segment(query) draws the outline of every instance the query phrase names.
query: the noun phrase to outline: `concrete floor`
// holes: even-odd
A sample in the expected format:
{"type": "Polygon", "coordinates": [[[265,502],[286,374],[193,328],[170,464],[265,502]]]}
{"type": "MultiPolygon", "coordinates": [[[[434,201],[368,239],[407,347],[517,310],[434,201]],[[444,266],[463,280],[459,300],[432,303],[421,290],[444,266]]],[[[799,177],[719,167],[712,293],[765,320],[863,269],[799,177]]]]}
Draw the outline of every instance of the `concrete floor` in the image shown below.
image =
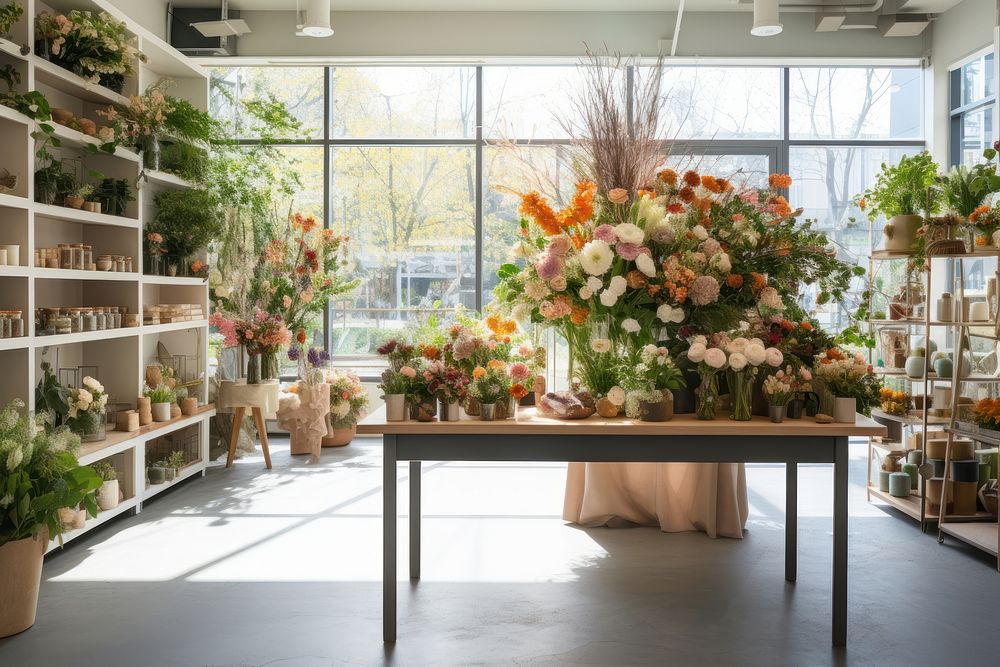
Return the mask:
{"type": "MultiPolygon", "coordinates": [[[[831,468],[805,465],[800,470],[800,557],[798,585],[783,582],[783,467],[757,465],[748,469],[751,516],[745,540],[711,540],[700,534],[664,534],[652,528],[582,530],[560,521],[565,466],[550,464],[425,464],[423,581],[400,583],[399,642],[391,649],[381,643],[380,449],[376,440],[361,440],[342,450],[324,452],[322,465],[310,467],[291,457],[279,439],[271,473],[258,457],[241,460],[232,471],[217,467],[149,504],[142,514],[111,523],[49,558],[45,567],[36,625],[22,635],[0,641],[0,666],[460,664],[721,665],[889,665],[996,664],[1000,578],[991,559],[950,539],[941,547],[910,520],[865,503],[863,446],[852,447],[849,648],[835,651],[830,645],[831,468]]],[[[400,467],[400,497],[405,498],[405,469],[400,467]]],[[[400,521],[400,542],[405,551],[405,518],[400,521]]]]}

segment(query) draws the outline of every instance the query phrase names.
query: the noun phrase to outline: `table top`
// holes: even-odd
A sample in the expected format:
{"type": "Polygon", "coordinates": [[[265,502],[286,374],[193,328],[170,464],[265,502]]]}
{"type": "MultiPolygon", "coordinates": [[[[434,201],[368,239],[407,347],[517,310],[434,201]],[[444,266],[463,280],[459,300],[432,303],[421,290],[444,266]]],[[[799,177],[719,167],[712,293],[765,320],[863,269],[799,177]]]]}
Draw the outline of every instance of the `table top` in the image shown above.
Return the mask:
{"type": "Polygon", "coordinates": [[[484,434],[621,435],[788,436],[887,436],[887,428],[867,417],[857,414],[854,424],[846,423],[819,424],[808,416],[798,420],[786,420],[781,423],[772,423],[768,417],[755,417],[749,421],[733,421],[728,418],[728,413],[720,412],[715,420],[699,420],[692,414],[677,415],[668,422],[646,422],[624,418],[603,418],[596,415],[582,420],[563,420],[545,417],[538,414],[536,408],[518,408],[516,420],[485,421],[463,414],[460,421],[419,422],[414,420],[398,422],[386,422],[384,405],[358,423],[358,424],[357,434],[443,434],[466,435],[484,434]]]}

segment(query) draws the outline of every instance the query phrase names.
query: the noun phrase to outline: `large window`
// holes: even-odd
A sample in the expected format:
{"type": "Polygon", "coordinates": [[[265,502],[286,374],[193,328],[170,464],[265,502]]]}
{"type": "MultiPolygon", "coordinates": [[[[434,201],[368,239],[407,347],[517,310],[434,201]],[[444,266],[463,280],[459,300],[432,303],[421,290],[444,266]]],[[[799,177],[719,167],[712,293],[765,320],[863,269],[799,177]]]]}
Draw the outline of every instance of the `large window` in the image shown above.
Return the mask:
{"type": "MultiPolygon", "coordinates": [[[[272,95],[288,104],[303,126],[299,136],[283,138],[283,152],[303,173],[304,188],[295,206],[323,217],[327,225],[352,237],[353,270],[363,285],[350,299],[330,304],[325,337],[334,355],[370,355],[381,340],[433,313],[461,304],[474,310],[490,300],[497,266],[508,260],[507,252],[517,232],[518,193],[538,189],[560,205],[573,193],[575,152],[570,139],[582,71],[576,66],[298,66],[226,68],[213,73],[212,112],[236,125],[240,135],[252,142],[256,133],[234,115],[231,97],[272,95]]],[[[739,183],[763,185],[769,172],[789,172],[795,181],[790,197],[831,236],[843,258],[861,263],[880,234],[880,220],[870,225],[852,201],[872,181],[882,162],[923,149],[921,72],[915,67],[803,67],[675,66],[664,71],[662,136],[665,164],[725,174],[739,183]]],[[[851,304],[830,304],[815,314],[834,330],[844,325],[851,304]]],[[[629,85],[639,85],[650,72],[645,67],[628,73],[629,85]]],[[[802,303],[812,310],[815,297],[804,287],[802,303]]]]}
{"type": "Polygon", "coordinates": [[[983,149],[992,145],[994,118],[996,103],[995,72],[995,54],[991,51],[970,60],[950,72],[950,112],[951,118],[950,161],[953,166],[962,165],[970,166],[981,160],[983,149]]]}

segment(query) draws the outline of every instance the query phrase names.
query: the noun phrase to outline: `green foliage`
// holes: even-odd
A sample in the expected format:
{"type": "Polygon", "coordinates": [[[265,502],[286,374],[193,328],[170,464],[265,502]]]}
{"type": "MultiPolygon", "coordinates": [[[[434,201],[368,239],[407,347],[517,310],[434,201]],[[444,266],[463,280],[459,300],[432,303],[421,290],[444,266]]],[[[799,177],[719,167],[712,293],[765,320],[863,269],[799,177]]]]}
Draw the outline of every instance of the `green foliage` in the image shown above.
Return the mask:
{"type": "Polygon", "coordinates": [[[222,233],[224,226],[217,194],[204,188],[192,188],[185,190],[167,190],[157,195],[155,200],[158,207],[158,212],[152,224],[148,226],[149,231],[160,233],[164,238],[164,245],[169,253],[188,258],[198,250],[206,247],[222,233]]]}
{"type": "Polygon", "coordinates": [[[903,156],[897,165],[891,167],[883,162],[882,170],[873,186],[864,192],[864,197],[869,217],[881,215],[888,219],[898,215],[917,215],[923,212],[928,215],[937,211],[937,201],[927,197],[928,189],[936,184],[938,167],[926,150],[913,156],[903,156]]]}
{"type": "Polygon", "coordinates": [[[167,467],[178,469],[183,468],[185,464],[185,457],[182,451],[174,450],[168,457],[166,461],[167,467]]]}
{"type": "Polygon", "coordinates": [[[91,466],[96,474],[104,481],[110,481],[118,479],[118,471],[110,461],[101,461],[91,466]]]}
{"type": "Polygon", "coordinates": [[[63,529],[57,512],[62,508],[77,507],[82,503],[90,516],[97,516],[95,492],[102,484],[101,478],[88,466],[79,466],[75,453],[79,446],[79,438],[64,428],[46,432],[43,417],[30,418],[23,415],[24,402],[17,400],[7,405],[0,414],[0,503],[0,547],[7,542],[34,537],[47,527],[50,538],[59,538],[63,529]]]}
{"type": "Polygon", "coordinates": [[[166,96],[171,109],[166,115],[165,127],[169,135],[182,139],[207,144],[217,139],[221,130],[220,124],[207,113],[198,109],[187,100],[170,96],[166,96]]]}
{"type": "Polygon", "coordinates": [[[200,184],[205,182],[209,167],[209,157],[206,150],[182,141],[161,144],[161,169],[166,172],[174,174],[189,181],[200,184]]]}
{"type": "Polygon", "coordinates": [[[96,198],[102,205],[102,212],[112,215],[124,216],[127,204],[135,199],[132,186],[128,179],[122,179],[104,178],[96,188],[94,194],[96,198]]]}
{"type": "Polygon", "coordinates": [[[0,37],[10,38],[10,32],[13,25],[17,23],[23,15],[24,9],[20,2],[13,0],[0,9],[0,37]]]}
{"type": "Polygon", "coordinates": [[[997,174],[997,164],[992,161],[998,154],[993,148],[985,149],[983,156],[987,161],[974,165],[971,169],[964,166],[953,167],[947,175],[940,178],[944,199],[948,207],[966,220],[977,207],[984,203],[991,194],[1000,191],[1000,178],[997,174]]]}
{"type": "Polygon", "coordinates": [[[144,387],[144,396],[150,399],[151,404],[168,403],[174,403],[176,400],[176,395],[174,391],[165,384],[160,384],[155,387],[144,387]]]}
{"type": "Polygon", "coordinates": [[[47,362],[41,363],[42,377],[37,384],[35,392],[35,406],[36,414],[45,415],[46,422],[51,426],[58,426],[62,425],[69,411],[69,406],[67,398],[67,390],[60,383],[47,362]]]}

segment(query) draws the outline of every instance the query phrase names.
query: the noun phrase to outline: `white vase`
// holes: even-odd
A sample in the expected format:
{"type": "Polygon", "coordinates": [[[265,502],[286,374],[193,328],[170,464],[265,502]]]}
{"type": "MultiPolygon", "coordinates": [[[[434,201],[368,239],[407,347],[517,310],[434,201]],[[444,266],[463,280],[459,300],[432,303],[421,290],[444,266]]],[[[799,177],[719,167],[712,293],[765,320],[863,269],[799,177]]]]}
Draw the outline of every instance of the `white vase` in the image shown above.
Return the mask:
{"type": "Polygon", "coordinates": [[[117,479],[104,481],[102,486],[97,490],[96,497],[96,502],[101,511],[105,511],[116,508],[119,504],[119,481],[117,479]]]}
{"type": "Polygon", "coordinates": [[[885,225],[883,231],[885,250],[896,251],[911,251],[914,247],[918,237],[917,232],[923,224],[923,218],[918,215],[898,215],[892,217],[885,225]]]}
{"type": "Polygon", "coordinates": [[[834,402],[834,410],[833,415],[835,422],[842,423],[855,423],[857,407],[855,398],[835,397],[834,402]]]}
{"type": "Polygon", "coordinates": [[[386,421],[404,421],[406,414],[405,395],[401,394],[390,394],[385,396],[386,412],[386,421]]]}
{"type": "Polygon", "coordinates": [[[166,422],[171,420],[171,403],[164,402],[162,403],[156,403],[151,405],[152,417],[154,422],[166,422]]]}
{"type": "Polygon", "coordinates": [[[440,414],[443,421],[460,421],[460,405],[457,401],[449,403],[441,402],[440,405],[440,414]]]}

